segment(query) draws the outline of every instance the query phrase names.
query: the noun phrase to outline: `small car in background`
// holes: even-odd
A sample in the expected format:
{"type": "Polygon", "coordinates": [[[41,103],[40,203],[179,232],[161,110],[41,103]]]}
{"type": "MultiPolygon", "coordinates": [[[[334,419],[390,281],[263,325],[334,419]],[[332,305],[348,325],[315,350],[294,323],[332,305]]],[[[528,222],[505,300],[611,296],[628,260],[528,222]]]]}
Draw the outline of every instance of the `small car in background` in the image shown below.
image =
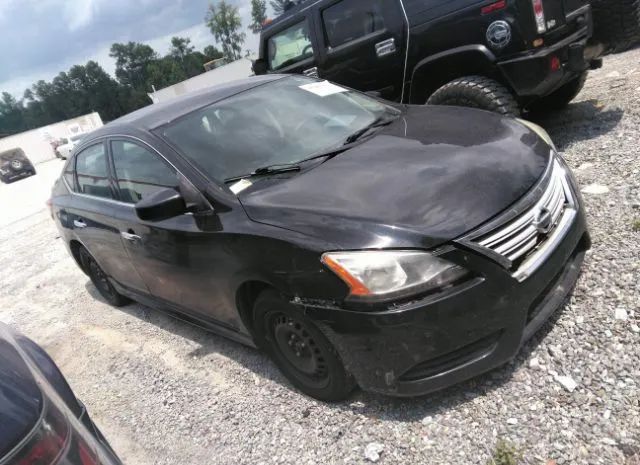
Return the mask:
{"type": "Polygon", "coordinates": [[[0,323],[0,465],[122,465],[98,428],[90,418],[83,404],[77,400],[61,372],[44,350],[31,340],[0,323]]]}
{"type": "Polygon", "coordinates": [[[134,112],[95,131],[77,147],[52,191],[51,207],[60,235],[73,258],[108,302],[117,307],[132,299],[172,313],[218,333],[267,351],[292,384],[310,396],[327,401],[346,398],[357,383],[363,389],[398,396],[420,395],[457,383],[507,362],[563,302],[575,283],[590,240],[579,190],[568,166],[557,152],[547,133],[537,125],[489,112],[458,107],[394,105],[328,82],[295,75],[267,75],[214,87],[134,112]]]}
{"type": "Polygon", "coordinates": [[[66,160],[75,147],[82,139],[87,134],[79,134],[67,138],[63,138],[60,143],[55,149],[56,156],[61,159],[66,160]]]}
{"type": "Polygon", "coordinates": [[[36,170],[30,160],[26,156],[23,150],[19,148],[17,148],[0,153],[0,180],[4,183],[9,183],[19,179],[31,176],[36,174],[36,170]]]}

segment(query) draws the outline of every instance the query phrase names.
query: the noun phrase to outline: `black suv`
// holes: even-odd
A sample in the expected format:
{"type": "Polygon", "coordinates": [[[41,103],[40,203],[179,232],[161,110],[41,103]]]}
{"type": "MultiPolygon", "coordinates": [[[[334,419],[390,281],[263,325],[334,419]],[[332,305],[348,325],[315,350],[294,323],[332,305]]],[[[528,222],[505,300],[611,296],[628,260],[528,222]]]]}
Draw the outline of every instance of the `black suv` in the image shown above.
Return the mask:
{"type": "Polygon", "coordinates": [[[4,183],[9,183],[21,178],[31,176],[36,174],[36,171],[33,165],[27,157],[22,149],[17,148],[0,153],[0,180],[4,183]]]}
{"type": "Polygon", "coordinates": [[[575,98],[584,85],[588,70],[600,67],[608,47],[593,40],[592,6],[588,0],[373,0],[365,2],[358,0],[321,0],[304,2],[294,6],[262,30],[260,56],[254,65],[254,72],[300,73],[320,77],[392,100],[408,103],[424,103],[472,106],[506,114],[516,115],[535,104],[545,108],[561,107],[575,98]]]}

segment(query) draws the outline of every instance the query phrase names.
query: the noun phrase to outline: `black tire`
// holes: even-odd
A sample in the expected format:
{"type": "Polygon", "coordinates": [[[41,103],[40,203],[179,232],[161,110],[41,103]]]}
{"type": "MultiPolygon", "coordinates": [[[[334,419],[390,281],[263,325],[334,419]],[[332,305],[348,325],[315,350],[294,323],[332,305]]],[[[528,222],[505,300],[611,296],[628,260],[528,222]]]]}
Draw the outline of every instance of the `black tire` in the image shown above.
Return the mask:
{"type": "Polygon", "coordinates": [[[594,32],[594,37],[596,41],[600,41],[608,46],[610,52],[617,53],[625,51],[640,43],[640,0],[598,0],[593,2],[594,32]]]}
{"type": "Polygon", "coordinates": [[[482,76],[468,76],[456,79],[446,84],[434,92],[429,98],[427,103],[434,105],[445,105],[462,106],[483,109],[504,115],[518,117],[521,113],[520,107],[516,99],[509,89],[495,80],[482,76]]]}
{"type": "Polygon", "coordinates": [[[115,307],[121,307],[129,303],[131,300],[118,293],[110,282],[107,276],[97,263],[85,248],[81,247],[79,253],[82,266],[96,288],[103,298],[111,305],[115,307]]]}
{"type": "Polygon", "coordinates": [[[275,363],[288,380],[298,389],[309,396],[322,401],[332,402],[346,399],[356,386],[352,377],[345,369],[335,349],[320,330],[299,309],[285,300],[275,290],[265,290],[259,296],[254,305],[254,334],[258,345],[269,354],[275,363]]]}
{"type": "Polygon", "coordinates": [[[544,112],[546,110],[559,110],[565,107],[578,96],[584,87],[588,76],[587,71],[577,78],[569,82],[547,96],[544,97],[535,102],[530,108],[534,111],[544,112]]]}

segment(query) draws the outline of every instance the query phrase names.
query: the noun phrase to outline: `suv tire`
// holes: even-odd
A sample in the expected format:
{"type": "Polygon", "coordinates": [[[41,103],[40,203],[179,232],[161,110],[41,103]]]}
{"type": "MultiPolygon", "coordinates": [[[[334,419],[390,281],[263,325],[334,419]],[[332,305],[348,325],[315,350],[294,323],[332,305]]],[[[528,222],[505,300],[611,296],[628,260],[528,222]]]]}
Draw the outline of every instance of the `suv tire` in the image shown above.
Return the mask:
{"type": "Polygon", "coordinates": [[[535,111],[552,110],[559,110],[565,107],[578,96],[584,87],[588,76],[588,72],[585,72],[577,78],[567,83],[549,95],[542,98],[532,104],[531,109],[535,111]]]}
{"type": "Polygon", "coordinates": [[[511,92],[505,86],[494,80],[483,76],[468,76],[456,79],[446,84],[434,92],[428,100],[426,104],[461,106],[483,109],[504,115],[518,117],[521,112],[518,102],[511,92]]]}
{"type": "Polygon", "coordinates": [[[355,380],[346,370],[335,349],[325,336],[310,319],[305,316],[301,310],[284,299],[275,290],[267,289],[259,295],[254,305],[253,327],[257,345],[268,353],[285,377],[298,389],[309,396],[322,401],[332,402],[346,399],[355,387],[355,380]]]}
{"type": "Polygon", "coordinates": [[[594,29],[594,36],[596,40],[601,41],[606,44],[611,52],[615,53],[622,52],[629,49],[640,42],[640,0],[598,0],[593,2],[594,29]]]}

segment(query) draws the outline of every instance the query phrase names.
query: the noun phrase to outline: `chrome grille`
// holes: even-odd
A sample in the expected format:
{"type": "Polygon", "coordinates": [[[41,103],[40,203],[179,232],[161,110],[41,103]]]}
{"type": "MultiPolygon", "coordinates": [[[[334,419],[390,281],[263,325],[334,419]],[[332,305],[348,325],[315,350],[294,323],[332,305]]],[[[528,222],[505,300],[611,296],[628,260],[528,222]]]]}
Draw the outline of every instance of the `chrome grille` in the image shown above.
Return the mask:
{"type": "Polygon", "coordinates": [[[474,243],[482,249],[486,249],[506,259],[507,265],[512,268],[517,262],[521,262],[520,267],[514,275],[520,280],[526,279],[541,264],[536,256],[550,239],[556,240],[561,228],[563,236],[575,215],[575,205],[571,189],[567,180],[567,175],[557,160],[553,158],[549,181],[541,197],[533,207],[501,227],[483,235],[473,239],[474,243]],[[526,273],[521,269],[527,268],[526,273]]]}

